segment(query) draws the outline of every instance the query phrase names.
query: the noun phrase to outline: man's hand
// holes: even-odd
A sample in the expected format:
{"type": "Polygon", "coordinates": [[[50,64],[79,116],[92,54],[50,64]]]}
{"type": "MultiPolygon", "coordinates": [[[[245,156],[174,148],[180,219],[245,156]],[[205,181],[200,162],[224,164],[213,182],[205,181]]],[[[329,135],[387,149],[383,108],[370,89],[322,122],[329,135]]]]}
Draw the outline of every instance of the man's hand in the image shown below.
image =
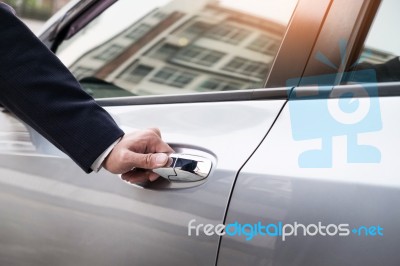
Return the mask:
{"type": "Polygon", "coordinates": [[[110,172],[116,174],[122,174],[122,178],[125,180],[135,182],[136,179],[143,181],[143,179],[148,179],[153,182],[158,176],[155,172],[141,170],[144,169],[153,169],[165,166],[172,162],[168,155],[169,154],[174,152],[172,148],[169,145],[162,141],[159,129],[153,128],[124,135],[121,140],[113,149],[103,162],[103,167],[110,172]]]}

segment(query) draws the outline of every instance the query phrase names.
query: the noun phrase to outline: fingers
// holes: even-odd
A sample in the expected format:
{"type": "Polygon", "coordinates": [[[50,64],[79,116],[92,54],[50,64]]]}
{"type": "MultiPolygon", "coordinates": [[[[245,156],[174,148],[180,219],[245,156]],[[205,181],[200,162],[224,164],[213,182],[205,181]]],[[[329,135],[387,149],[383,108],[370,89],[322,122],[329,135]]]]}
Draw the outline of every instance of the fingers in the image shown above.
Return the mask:
{"type": "Polygon", "coordinates": [[[161,137],[161,133],[159,129],[157,128],[149,128],[148,130],[152,131],[153,132],[158,135],[158,137],[162,138],[161,137]]]}
{"type": "Polygon", "coordinates": [[[166,166],[169,160],[169,156],[167,154],[163,153],[155,153],[143,154],[132,152],[131,151],[129,161],[133,167],[148,169],[153,169],[162,167],[166,166]]]}
{"type": "Polygon", "coordinates": [[[156,153],[144,154],[132,152],[129,151],[125,156],[125,158],[119,161],[121,169],[123,169],[118,172],[125,173],[129,171],[134,168],[149,169],[154,169],[162,167],[170,166],[173,161],[167,154],[163,153],[156,153]]]}
{"type": "Polygon", "coordinates": [[[157,136],[152,140],[156,143],[152,146],[157,148],[157,152],[172,153],[175,151],[167,144],[161,139],[161,133],[159,129],[157,128],[149,128],[148,131],[157,136]]]}
{"type": "Polygon", "coordinates": [[[143,183],[149,181],[153,182],[154,181],[160,176],[150,170],[140,169],[135,169],[121,175],[121,178],[125,181],[134,184],[138,184],[143,183]]]}
{"type": "Polygon", "coordinates": [[[125,173],[134,168],[153,169],[163,167],[172,163],[172,159],[169,158],[169,154],[174,152],[170,146],[162,140],[160,131],[156,128],[153,128],[124,135],[120,142],[117,144],[103,162],[103,167],[112,173],[117,174],[125,173]]]}
{"type": "Polygon", "coordinates": [[[172,148],[166,143],[161,139],[161,133],[159,129],[157,128],[150,128],[145,130],[133,133],[134,136],[135,134],[135,140],[141,139],[142,141],[146,142],[146,153],[162,152],[163,153],[172,153],[174,152],[172,148]]]}

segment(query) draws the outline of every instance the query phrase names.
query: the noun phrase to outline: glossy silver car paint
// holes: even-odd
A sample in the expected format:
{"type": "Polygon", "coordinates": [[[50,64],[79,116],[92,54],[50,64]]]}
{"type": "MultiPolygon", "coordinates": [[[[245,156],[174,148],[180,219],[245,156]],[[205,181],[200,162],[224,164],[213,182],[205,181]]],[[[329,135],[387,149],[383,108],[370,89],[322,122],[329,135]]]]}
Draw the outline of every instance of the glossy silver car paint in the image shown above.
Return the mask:
{"type": "MultiPolygon", "coordinates": [[[[222,223],[230,192],[238,170],[261,141],[284,104],[284,100],[261,101],[114,107],[107,109],[125,130],[158,126],[163,134],[163,138],[178,151],[183,148],[192,154],[206,153],[215,158],[216,163],[206,182],[200,186],[182,189],[165,189],[156,182],[145,189],[124,182],[116,176],[103,172],[97,175],[86,175],[68,159],[51,156],[52,151],[43,148],[50,144],[43,139],[35,140],[42,152],[29,151],[25,152],[20,149],[21,144],[32,145],[29,139],[12,140],[15,136],[14,130],[21,130],[21,126],[16,122],[6,130],[2,130],[3,142],[9,149],[0,153],[0,211],[1,215],[0,238],[0,265],[22,264],[31,265],[210,265],[215,263],[219,237],[188,237],[187,224],[192,219],[205,223],[222,223]],[[243,140],[243,135],[252,136],[243,140]]],[[[11,119],[8,113],[0,113],[4,119],[11,119]]]]}
{"type": "MultiPolygon", "coordinates": [[[[339,236],[332,237],[324,236],[304,236],[290,237],[284,242],[278,237],[259,236],[247,242],[244,237],[223,237],[219,256],[218,265],[370,265],[398,265],[400,261],[397,245],[400,235],[398,228],[400,221],[400,211],[396,206],[400,199],[400,185],[398,165],[400,144],[398,137],[400,133],[400,125],[396,118],[400,110],[400,97],[380,97],[380,102],[383,127],[381,131],[362,134],[359,138],[359,143],[372,145],[380,149],[382,156],[382,163],[370,164],[346,164],[346,137],[334,137],[333,159],[334,163],[332,168],[301,168],[297,165],[299,152],[312,147],[318,148],[322,144],[317,140],[311,140],[306,143],[293,140],[291,133],[290,114],[287,104],[268,135],[268,136],[239,174],[229,208],[226,224],[236,222],[254,224],[261,220],[263,224],[282,222],[292,224],[296,221],[305,224],[322,222],[324,225],[346,223],[355,226],[380,226],[384,228],[384,236],[366,236],[360,237],[351,235],[347,237],[339,236]]],[[[359,101],[369,101],[368,97],[359,101]]]]}

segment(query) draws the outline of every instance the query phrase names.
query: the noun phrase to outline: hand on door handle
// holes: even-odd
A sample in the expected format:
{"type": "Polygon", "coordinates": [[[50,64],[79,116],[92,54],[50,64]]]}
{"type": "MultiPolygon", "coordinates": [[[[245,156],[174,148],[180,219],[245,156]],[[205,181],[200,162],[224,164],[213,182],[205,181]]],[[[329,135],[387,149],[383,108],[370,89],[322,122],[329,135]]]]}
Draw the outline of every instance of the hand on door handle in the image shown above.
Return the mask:
{"type": "Polygon", "coordinates": [[[212,163],[210,159],[201,156],[185,154],[171,154],[170,156],[173,160],[171,166],[154,169],[152,171],[158,174],[162,177],[172,182],[194,182],[206,179],[210,172],[212,167],[212,163]]]}

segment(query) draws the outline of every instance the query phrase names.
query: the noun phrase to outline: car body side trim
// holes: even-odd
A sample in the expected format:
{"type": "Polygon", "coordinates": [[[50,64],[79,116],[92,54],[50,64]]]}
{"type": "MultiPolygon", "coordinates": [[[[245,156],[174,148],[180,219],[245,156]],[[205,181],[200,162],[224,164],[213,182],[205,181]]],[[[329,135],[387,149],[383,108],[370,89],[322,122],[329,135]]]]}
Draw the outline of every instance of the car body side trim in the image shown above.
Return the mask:
{"type": "Polygon", "coordinates": [[[236,91],[201,93],[170,95],[142,96],[123,97],[113,98],[104,98],[95,100],[102,106],[117,106],[136,105],[159,104],[191,103],[202,102],[215,102],[257,100],[267,100],[288,99],[288,92],[289,88],[283,87],[281,88],[267,88],[248,90],[240,91],[236,91]]]}
{"type": "Polygon", "coordinates": [[[331,89],[325,91],[321,91],[321,87],[317,86],[306,86],[296,87],[295,91],[297,95],[304,95],[304,98],[298,97],[289,97],[289,100],[307,100],[307,94],[308,95],[312,96],[308,99],[335,99],[344,97],[343,92],[350,94],[348,97],[353,97],[357,94],[356,98],[370,97],[369,94],[358,93],[362,90],[368,91],[371,90],[375,91],[377,88],[377,97],[393,97],[400,96],[400,82],[386,82],[384,83],[368,83],[362,84],[362,87],[358,84],[339,85],[335,86],[331,89]]]}
{"type": "MultiPolygon", "coordinates": [[[[382,83],[377,83],[363,84],[362,87],[363,89],[368,90],[370,87],[373,91],[377,88],[379,97],[391,97],[400,96],[400,82],[380,82],[382,83]]],[[[360,84],[355,84],[353,85],[339,85],[334,87],[330,95],[330,98],[336,98],[341,97],[343,91],[352,93],[352,92],[356,95],[360,95],[356,97],[362,97],[362,96],[356,92],[360,90],[360,84]]],[[[367,93],[364,97],[368,97],[367,93]]]]}

